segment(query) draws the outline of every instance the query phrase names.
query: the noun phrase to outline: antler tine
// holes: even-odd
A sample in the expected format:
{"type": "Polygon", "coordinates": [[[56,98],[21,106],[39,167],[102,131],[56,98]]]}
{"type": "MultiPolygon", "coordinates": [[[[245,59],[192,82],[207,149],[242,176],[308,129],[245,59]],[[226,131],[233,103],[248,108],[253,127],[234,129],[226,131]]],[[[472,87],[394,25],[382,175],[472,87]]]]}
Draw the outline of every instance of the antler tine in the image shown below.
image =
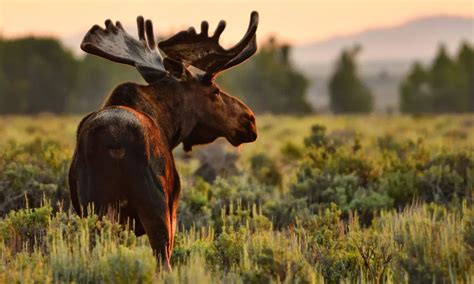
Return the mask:
{"type": "Polygon", "coordinates": [[[207,37],[208,35],[208,33],[209,25],[207,21],[202,21],[201,26],[201,35],[207,37]]]}
{"type": "Polygon", "coordinates": [[[156,48],[156,44],[154,36],[153,27],[152,21],[148,19],[145,23],[146,24],[145,27],[146,34],[149,48],[153,50],[154,49],[156,48]]]}
{"type": "MultiPolygon", "coordinates": [[[[231,50],[233,49],[237,50],[241,49],[241,46],[245,46],[249,44],[251,42],[256,40],[254,39],[257,28],[259,19],[259,14],[255,11],[254,10],[251,14],[248,28],[244,36],[243,37],[231,50]]],[[[256,43],[254,43],[254,46],[256,50],[256,43]]]]}
{"type": "Polygon", "coordinates": [[[123,25],[122,25],[120,21],[116,21],[116,24],[117,28],[123,31],[124,31],[123,25]]]}
{"type": "Polygon", "coordinates": [[[221,20],[218,24],[218,25],[214,33],[213,38],[217,41],[219,40],[220,36],[224,30],[226,26],[226,22],[223,20],[221,20]]]}
{"type": "Polygon", "coordinates": [[[110,30],[111,31],[116,34],[118,31],[117,27],[116,27],[110,19],[107,19],[105,22],[106,29],[110,30]]]}
{"type": "Polygon", "coordinates": [[[143,16],[139,16],[138,15],[137,20],[138,36],[141,41],[145,41],[145,25],[143,16]]]}

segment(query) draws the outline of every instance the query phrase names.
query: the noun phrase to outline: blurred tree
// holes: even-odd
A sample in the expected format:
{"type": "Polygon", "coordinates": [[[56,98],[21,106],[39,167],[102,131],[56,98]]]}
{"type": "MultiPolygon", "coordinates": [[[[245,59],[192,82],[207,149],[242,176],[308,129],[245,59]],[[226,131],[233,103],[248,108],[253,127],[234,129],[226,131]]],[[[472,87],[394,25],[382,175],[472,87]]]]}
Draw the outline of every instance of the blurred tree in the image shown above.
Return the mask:
{"type": "Polygon", "coordinates": [[[462,75],[461,73],[462,79],[461,77],[462,83],[462,91],[467,98],[468,102],[468,109],[470,112],[474,112],[474,47],[470,46],[468,42],[463,42],[460,49],[457,57],[457,61],[461,69],[462,75]]]}
{"type": "Polygon", "coordinates": [[[412,67],[408,75],[402,82],[400,88],[400,93],[401,97],[400,104],[400,110],[403,112],[416,114],[425,113],[433,112],[431,90],[429,78],[429,74],[423,67],[420,63],[416,62],[412,67]]]}
{"type": "Polygon", "coordinates": [[[419,63],[415,63],[405,79],[402,82],[400,86],[400,111],[414,114],[427,113],[462,112],[474,111],[474,49],[465,41],[461,46],[457,56],[455,60],[451,59],[447,53],[446,48],[442,45],[439,47],[438,52],[429,69],[425,70],[419,63]]]}
{"type": "MultiPolygon", "coordinates": [[[[6,112],[6,95],[7,88],[8,86],[6,77],[2,69],[0,67],[0,114],[6,112]]],[[[1,49],[1,45],[0,43],[0,47],[1,49]]],[[[1,50],[0,53],[1,55],[1,50]]]]}
{"type": "Polygon", "coordinates": [[[445,46],[441,45],[438,51],[438,53],[432,65],[430,80],[431,80],[431,88],[433,96],[433,107],[435,112],[453,112],[466,111],[468,106],[467,95],[462,92],[462,75],[460,66],[448,56],[445,46]]]}
{"type": "Polygon", "coordinates": [[[366,113],[371,111],[373,107],[373,97],[369,89],[363,84],[358,75],[356,61],[356,57],[361,50],[360,46],[355,46],[355,48],[343,50],[337,63],[335,72],[332,76],[329,82],[330,104],[331,110],[335,113],[346,113],[350,112],[355,113],[366,113]]]}
{"type": "Polygon", "coordinates": [[[308,85],[308,80],[299,72],[293,67],[289,59],[291,51],[291,46],[279,44],[273,37],[270,40],[263,44],[258,53],[249,61],[234,69],[228,70],[218,77],[218,81],[224,89],[241,98],[256,112],[289,113],[307,113],[311,111],[310,106],[306,100],[305,95],[308,85]]]}
{"type": "Polygon", "coordinates": [[[64,49],[57,40],[49,38],[36,38],[30,37],[26,38],[13,40],[0,40],[0,75],[0,83],[2,86],[1,99],[2,105],[0,108],[1,112],[14,113],[36,113],[46,111],[57,112],[55,113],[63,112],[76,78],[77,62],[70,52],[64,49]]]}

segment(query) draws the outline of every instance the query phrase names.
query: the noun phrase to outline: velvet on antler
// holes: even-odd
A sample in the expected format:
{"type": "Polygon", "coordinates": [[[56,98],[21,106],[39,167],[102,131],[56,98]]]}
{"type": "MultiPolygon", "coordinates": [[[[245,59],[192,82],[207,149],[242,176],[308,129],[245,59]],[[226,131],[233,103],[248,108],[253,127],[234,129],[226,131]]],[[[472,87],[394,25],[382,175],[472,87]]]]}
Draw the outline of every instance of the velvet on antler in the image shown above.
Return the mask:
{"type": "Polygon", "coordinates": [[[226,25],[225,21],[220,21],[213,35],[209,38],[208,31],[209,25],[205,20],[201,24],[201,31],[198,35],[193,27],[185,31],[182,31],[168,39],[159,43],[158,46],[166,55],[174,60],[189,64],[206,72],[208,76],[212,78],[219,72],[232,67],[242,62],[250,57],[255,53],[257,48],[256,39],[256,32],[258,24],[258,13],[254,10],[251,14],[250,21],[247,31],[243,38],[234,46],[228,49],[224,49],[219,43],[219,39],[226,25]]]}
{"type": "Polygon", "coordinates": [[[164,41],[158,43],[158,47],[167,55],[164,62],[157,48],[153,32],[153,26],[150,20],[145,21],[140,15],[137,20],[139,40],[137,40],[125,31],[120,22],[113,24],[111,20],[106,20],[104,29],[97,25],[93,26],[86,35],[81,45],[81,49],[87,52],[116,62],[135,66],[148,83],[152,83],[169,74],[176,77],[183,73],[183,64],[194,66],[207,74],[202,79],[211,79],[220,72],[236,65],[251,57],[257,51],[256,32],[258,24],[258,12],[251,13],[249,26],[243,38],[234,46],[225,50],[219,43],[219,38],[225,28],[225,21],[220,21],[213,35],[209,37],[208,33],[209,25],[205,20],[201,24],[201,31],[198,35],[193,27],[182,31],[164,41]]]}
{"type": "Polygon", "coordinates": [[[143,77],[149,84],[167,74],[163,64],[163,61],[156,47],[154,36],[152,23],[150,20],[144,21],[143,17],[139,16],[137,21],[139,41],[125,31],[121,23],[117,21],[115,26],[111,20],[105,20],[105,30],[96,24],[88,31],[81,44],[81,49],[87,52],[110,60],[116,62],[135,66],[143,77]]]}

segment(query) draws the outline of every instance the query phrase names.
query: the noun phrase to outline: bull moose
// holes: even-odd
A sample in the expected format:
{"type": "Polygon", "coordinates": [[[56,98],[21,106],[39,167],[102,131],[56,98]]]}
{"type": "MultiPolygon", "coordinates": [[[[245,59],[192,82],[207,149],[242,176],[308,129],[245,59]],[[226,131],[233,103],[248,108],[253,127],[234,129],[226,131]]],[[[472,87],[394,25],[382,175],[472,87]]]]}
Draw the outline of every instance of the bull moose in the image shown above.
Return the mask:
{"type": "Polygon", "coordinates": [[[120,22],[105,21],[105,29],[95,24],[86,34],[81,44],[81,50],[116,62],[134,66],[148,84],[124,83],[116,87],[108,97],[100,110],[91,113],[84,117],[78,126],[75,150],[69,173],[69,182],[72,205],[79,215],[86,215],[90,211],[103,217],[111,208],[117,212],[121,223],[134,224],[133,229],[137,235],[147,234],[153,251],[165,268],[169,270],[176,225],[177,204],[180,192],[180,182],[173,156],[172,150],[182,142],[185,151],[190,151],[194,145],[210,143],[219,137],[224,137],[234,146],[255,141],[257,137],[255,117],[251,109],[238,99],[226,93],[213,80],[219,72],[237,65],[249,58],[256,52],[256,32],[258,24],[258,12],[252,12],[248,29],[243,38],[233,47],[225,49],[219,44],[219,38],[225,27],[225,21],[220,21],[213,35],[208,35],[209,24],[203,20],[199,34],[192,27],[156,44],[151,21],[139,16],[137,20],[138,40],[126,32],[120,22]],[[164,53],[164,60],[158,48],[164,53]]]}

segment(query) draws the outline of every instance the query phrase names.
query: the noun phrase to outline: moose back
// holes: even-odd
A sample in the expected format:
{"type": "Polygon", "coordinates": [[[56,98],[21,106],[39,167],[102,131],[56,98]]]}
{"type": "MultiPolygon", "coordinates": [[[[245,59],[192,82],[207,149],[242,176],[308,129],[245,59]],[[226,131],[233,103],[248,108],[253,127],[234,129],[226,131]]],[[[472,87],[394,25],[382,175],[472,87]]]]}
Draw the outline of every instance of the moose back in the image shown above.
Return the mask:
{"type": "Polygon", "coordinates": [[[248,29],[243,38],[233,47],[225,49],[220,46],[219,38],[225,27],[225,21],[220,21],[212,37],[208,35],[208,22],[202,22],[200,33],[190,28],[156,44],[151,21],[137,17],[138,40],[126,32],[120,22],[112,23],[109,19],[105,23],[105,29],[95,25],[87,33],[81,45],[84,51],[119,63],[131,65],[137,69],[148,84],[123,83],[115,88],[105,101],[101,109],[85,116],[78,126],[76,146],[69,173],[69,181],[72,204],[76,211],[83,216],[93,212],[102,216],[111,212],[117,213],[122,224],[132,224],[137,235],[147,234],[154,252],[165,268],[169,268],[176,228],[176,213],[180,189],[180,183],[172,152],[175,147],[182,143],[185,151],[190,151],[194,145],[210,143],[219,137],[224,137],[234,146],[255,141],[257,133],[254,113],[243,102],[221,90],[213,79],[219,72],[237,65],[252,56],[256,51],[256,31],[258,23],[258,12],[252,12],[248,29]],[[163,59],[160,55],[158,48],[167,56],[163,59]],[[193,66],[196,71],[192,72],[187,66],[193,66]]]}

